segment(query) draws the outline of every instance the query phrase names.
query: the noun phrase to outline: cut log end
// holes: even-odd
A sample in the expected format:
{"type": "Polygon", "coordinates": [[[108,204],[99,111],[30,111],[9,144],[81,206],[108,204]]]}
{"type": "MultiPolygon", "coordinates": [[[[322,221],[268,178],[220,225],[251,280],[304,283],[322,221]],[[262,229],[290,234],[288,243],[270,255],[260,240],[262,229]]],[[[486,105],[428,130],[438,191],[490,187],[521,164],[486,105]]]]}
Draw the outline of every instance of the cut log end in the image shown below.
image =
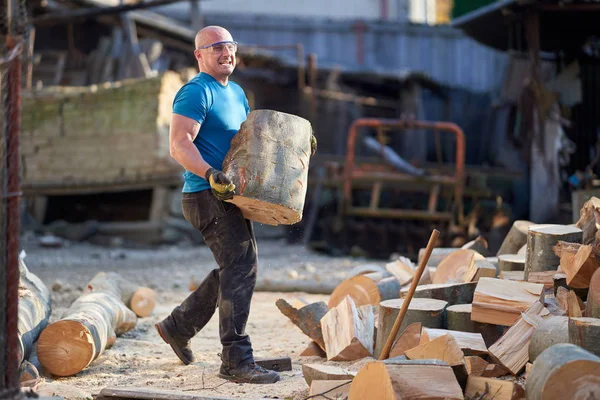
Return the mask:
{"type": "Polygon", "coordinates": [[[37,356],[40,363],[47,371],[56,376],[70,376],[76,374],[87,366],[94,359],[96,350],[93,338],[89,329],[81,322],[69,320],[62,320],[49,325],[41,334],[38,340],[37,349],[37,356]]]}
{"type": "Polygon", "coordinates": [[[256,199],[235,195],[229,202],[233,203],[239,208],[240,208],[245,218],[259,223],[276,226],[281,224],[286,225],[291,225],[299,222],[302,218],[302,210],[297,211],[283,205],[275,204],[256,199]]]}
{"type": "Polygon", "coordinates": [[[146,287],[141,287],[134,293],[131,299],[130,305],[130,309],[139,317],[147,317],[151,315],[155,307],[156,303],[156,294],[154,290],[150,288],[146,287]]]}

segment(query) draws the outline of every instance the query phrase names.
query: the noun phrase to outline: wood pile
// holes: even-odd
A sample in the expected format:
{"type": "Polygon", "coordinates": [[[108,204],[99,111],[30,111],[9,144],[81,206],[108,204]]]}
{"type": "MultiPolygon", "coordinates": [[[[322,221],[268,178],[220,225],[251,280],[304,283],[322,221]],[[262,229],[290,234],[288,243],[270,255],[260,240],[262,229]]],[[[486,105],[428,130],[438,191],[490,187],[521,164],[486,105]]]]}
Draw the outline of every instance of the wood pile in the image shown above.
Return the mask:
{"type": "MultiPolygon", "coordinates": [[[[361,399],[535,399],[600,398],[600,236],[595,216],[600,210],[600,200],[594,198],[584,205],[577,225],[540,225],[525,221],[515,221],[498,253],[497,262],[488,255],[484,240],[476,241],[478,248],[434,249],[426,268],[427,276],[409,289],[417,270],[410,260],[393,261],[380,271],[373,269],[350,277],[335,288],[326,307],[321,301],[320,309],[323,316],[318,322],[313,319],[314,330],[321,329],[323,341],[319,342],[310,334],[312,342],[301,356],[321,357],[329,361],[354,361],[367,358],[372,360],[350,369],[323,364],[305,364],[303,371],[312,396],[335,393],[336,398],[361,399]],[[387,358],[384,348],[403,302],[410,302],[387,358]]],[[[301,306],[298,312],[315,305],[301,306]]],[[[294,321],[301,329],[303,321],[294,321]]]]}

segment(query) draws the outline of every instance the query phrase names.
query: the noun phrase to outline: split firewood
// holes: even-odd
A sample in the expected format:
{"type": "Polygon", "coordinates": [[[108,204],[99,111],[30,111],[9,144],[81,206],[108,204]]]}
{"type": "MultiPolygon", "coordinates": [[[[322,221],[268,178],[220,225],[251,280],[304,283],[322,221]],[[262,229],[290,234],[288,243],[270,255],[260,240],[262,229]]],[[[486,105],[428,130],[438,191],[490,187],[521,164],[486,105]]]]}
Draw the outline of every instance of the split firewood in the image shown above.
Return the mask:
{"type": "Polygon", "coordinates": [[[573,344],[555,344],[540,354],[533,364],[527,377],[526,386],[527,400],[580,399],[600,399],[600,358],[589,352],[573,344]]]}
{"type": "MultiPolygon", "coordinates": [[[[434,328],[443,328],[444,312],[448,302],[440,300],[421,298],[413,298],[410,302],[407,312],[400,327],[400,332],[409,325],[415,322],[419,322],[424,326],[434,328]]],[[[403,299],[393,299],[381,302],[379,308],[379,317],[377,329],[377,338],[375,342],[375,346],[374,357],[378,359],[388,338],[404,301],[403,299]]],[[[392,340],[396,342],[398,335],[392,340]]]]}
{"type": "Polygon", "coordinates": [[[489,347],[490,354],[494,358],[514,375],[518,374],[529,360],[529,348],[530,340],[535,330],[542,320],[549,315],[548,311],[539,301],[535,301],[505,333],[496,343],[489,347]]]}
{"type": "Polygon", "coordinates": [[[156,294],[153,289],[146,287],[141,287],[126,280],[119,274],[115,272],[98,272],[86,286],[85,292],[89,293],[97,291],[111,293],[117,297],[139,317],[146,317],[152,314],[156,303],[156,294]]]}
{"type": "Polygon", "coordinates": [[[557,290],[555,297],[557,303],[560,308],[565,311],[565,314],[569,313],[568,312],[568,295],[569,291],[563,287],[559,287],[557,290]]]}
{"type": "Polygon", "coordinates": [[[313,380],[335,380],[339,381],[348,380],[352,380],[356,374],[356,371],[350,370],[348,369],[330,365],[312,364],[302,364],[302,370],[303,376],[307,384],[310,386],[313,380]]]}
{"type": "MultiPolygon", "coordinates": [[[[397,297],[402,285],[395,277],[391,276],[382,277],[382,273],[369,273],[352,277],[341,282],[332,293],[328,302],[329,309],[337,306],[346,296],[350,296],[358,307],[365,305],[376,305],[385,300],[397,297]]],[[[385,274],[389,275],[387,270],[385,274]]]]}
{"type": "Polygon", "coordinates": [[[298,309],[291,306],[288,302],[283,299],[278,299],[275,304],[281,312],[286,316],[306,335],[314,341],[325,351],[325,345],[322,332],[320,320],[329,310],[327,306],[324,302],[316,302],[298,309]]]}
{"type": "Polygon", "coordinates": [[[525,281],[524,276],[524,271],[518,271],[504,270],[500,272],[498,277],[501,279],[515,281],[525,281]]]}
{"type": "Polygon", "coordinates": [[[480,235],[472,241],[468,242],[461,247],[461,249],[469,249],[474,251],[480,254],[485,257],[487,257],[491,255],[489,251],[488,242],[484,237],[480,235]]]}
{"type": "Polygon", "coordinates": [[[478,283],[474,294],[471,317],[473,321],[489,323],[510,326],[514,324],[520,317],[521,313],[525,311],[533,304],[537,302],[543,301],[544,291],[544,285],[525,282],[510,281],[490,278],[481,278],[478,283]]]}
{"type": "Polygon", "coordinates": [[[594,318],[581,317],[579,318],[569,318],[568,325],[568,330],[569,342],[578,346],[600,357],[600,319],[594,318]]]}
{"type": "Polygon", "coordinates": [[[51,312],[51,303],[50,292],[44,283],[34,274],[28,270],[23,260],[19,257],[19,268],[20,276],[18,292],[18,327],[19,357],[18,361],[19,365],[29,358],[31,353],[35,351],[34,344],[38,339],[41,332],[46,328],[51,312]]]}
{"type": "Polygon", "coordinates": [[[397,339],[394,343],[390,351],[389,359],[396,357],[404,355],[405,351],[413,348],[418,346],[420,341],[421,331],[422,326],[420,322],[414,322],[406,327],[400,334],[397,339]]]}
{"type": "Polygon", "coordinates": [[[569,331],[568,326],[569,318],[565,316],[549,316],[549,317],[541,321],[535,330],[530,340],[529,349],[529,361],[533,363],[543,351],[555,344],[560,343],[569,343],[569,331]]]}
{"type": "Polygon", "coordinates": [[[513,400],[522,399],[524,396],[524,392],[522,387],[513,381],[503,380],[478,376],[469,376],[465,391],[465,397],[469,399],[488,400],[513,400]]]}
{"type": "Polygon", "coordinates": [[[596,233],[600,224],[600,199],[596,197],[593,197],[584,204],[580,211],[580,216],[575,226],[583,230],[582,244],[592,244],[595,240],[596,233]]]}
{"type": "Polygon", "coordinates": [[[535,272],[549,270],[556,270],[560,264],[560,258],[554,253],[553,248],[559,241],[574,243],[581,243],[582,237],[582,233],[581,229],[571,226],[565,225],[549,225],[551,226],[530,227],[527,240],[527,250],[525,266],[525,279],[528,279],[529,272],[535,272]]]}
{"type": "Polygon", "coordinates": [[[511,374],[511,371],[510,371],[505,367],[499,364],[491,363],[489,363],[485,368],[481,375],[481,376],[491,378],[497,378],[505,376],[511,374]]]}
{"type": "Polygon", "coordinates": [[[321,320],[321,327],[328,360],[339,361],[351,361],[360,359],[369,356],[373,355],[373,345],[374,317],[372,307],[368,306],[357,308],[354,303],[351,297],[348,296],[337,306],[329,310],[321,320]]]}
{"type": "Polygon", "coordinates": [[[545,289],[552,289],[554,285],[554,275],[557,273],[554,271],[541,271],[539,272],[530,272],[528,282],[535,283],[543,284],[545,289]]]}
{"type": "Polygon", "coordinates": [[[589,287],[590,280],[595,271],[600,267],[600,257],[591,245],[578,245],[577,251],[574,255],[565,251],[561,251],[560,265],[561,269],[566,275],[566,282],[569,286],[577,288],[585,288],[589,287]]]}
{"type": "Polygon", "coordinates": [[[527,245],[525,244],[524,246],[520,248],[516,254],[522,256],[526,256],[527,252],[527,245]]]}
{"type": "Polygon", "coordinates": [[[589,290],[587,297],[587,304],[585,310],[585,316],[590,317],[596,318],[600,318],[600,270],[597,270],[592,277],[590,281],[590,285],[589,290]]]}
{"type": "MultiPolygon", "coordinates": [[[[431,284],[427,285],[418,285],[414,293],[414,298],[428,298],[446,301],[448,305],[463,304],[467,304],[472,302],[477,282],[470,282],[468,283],[431,284]]],[[[404,298],[408,292],[408,288],[403,288],[399,294],[399,298],[404,298]]]]}
{"type": "Polygon", "coordinates": [[[405,355],[411,360],[437,359],[442,361],[451,366],[463,364],[464,362],[464,354],[456,339],[450,334],[445,334],[429,341],[423,341],[423,335],[421,335],[421,343],[416,347],[405,351],[405,355]]]}
{"type": "Polygon", "coordinates": [[[125,305],[120,298],[112,290],[105,292],[95,288],[94,291],[86,293],[79,297],[64,314],[62,319],[51,324],[42,331],[39,337],[37,347],[37,356],[42,366],[53,375],[62,376],[71,376],[81,371],[98,358],[111,343],[114,337],[129,331],[135,327],[137,320],[136,314],[125,305]]]}
{"type": "Polygon", "coordinates": [[[587,298],[589,290],[588,288],[576,288],[569,286],[566,282],[566,275],[562,272],[558,272],[553,275],[554,287],[554,293],[556,297],[559,287],[564,287],[567,291],[573,290],[579,298],[585,301],[587,298]]]}
{"type": "Polygon", "coordinates": [[[368,364],[359,370],[351,385],[348,400],[355,400],[373,399],[384,400],[411,399],[431,399],[464,400],[462,390],[452,370],[448,365],[437,360],[398,361],[394,363],[389,363],[385,360],[368,364]]]}
{"type": "Polygon", "coordinates": [[[524,220],[516,220],[513,224],[507,235],[504,240],[497,253],[498,256],[506,254],[516,254],[520,248],[527,244],[527,236],[529,227],[534,224],[533,222],[524,220]]]}
{"type": "Polygon", "coordinates": [[[467,273],[470,264],[476,260],[484,260],[484,257],[480,254],[473,250],[465,249],[460,249],[450,254],[441,261],[437,267],[433,279],[433,284],[440,284],[456,282],[465,282],[465,276],[467,273]]]}
{"type": "Polygon", "coordinates": [[[488,350],[481,334],[477,333],[464,332],[451,330],[429,328],[423,327],[420,339],[419,345],[432,341],[444,335],[450,335],[455,339],[459,347],[465,355],[484,355],[488,354],[488,350]]]}
{"type": "Polygon", "coordinates": [[[465,363],[467,368],[467,372],[469,376],[481,376],[485,370],[488,364],[489,363],[479,356],[465,356],[465,363]]]}
{"type": "Polygon", "coordinates": [[[524,378],[527,378],[528,374],[529,375],[532,365],[532,363],[530,362],[528,362],[525,367],[525,373],[524,378]]]}
{"type": "Polygon", "coordinates": [[[413,280],[415,273],[414,269],[403,260],[397,260],[386,264],[386,270],[392,274],[399,282],[403,286],[409,284],[413,280]]]}
{"type": "Polygon", "coordinates": [[[446,313],[447,327],[449,330],[466,332],[478,333],[482,336],[486,346],[490,346],[504,334],[504,326],[500,325],[485,323],[473,321],[471,317],[472,309],[472,304],[458,304],[446,308],[446,313]]]}
{"type": "MultiPolygon", "coordinates": [[[[460,249],[452,247],[453,248],[434,248],[429,259],[428,264],[427,262],[428,267],[437,267],[442,260],[447,256],[453,252],[454,252],[460,249]]],[[[418,253],[418,264],[423,257],[425,253],[425,248],[421,248],[418,253]]]]}
{"type": "Polygon", "coordinates": [[[585,307],[582,301],[576,296],[575,292],[571,290],[567,294],[567,315],[572,318],[576,318],[584,316],[582,311],[585,307]]]}
{"type": "Polygon", "coordinates": [[[383,274],[382,277],[386,276],[385,275],[385,269],[378,265],[374,264],[360,264],[352,269],[348,274],[348,278],[359,275],[362,275],[372,273],[376,273],[383,274]]]}
{"type": "Polygon", "coordinates": [[[347,398],[352,380],[312,380],[309,391],[309,397],[314,400],[323,400],[330,399],[347,398]]]}
{"type": "Polygon", "coordinates": [[[511,254],[504,254],[498,256],[498,269],[501,271],[524,271],[525,266],[526,256],[525,255],[511,254]]]}
{"type": "Polygon", "coordinates": [[[324,358],[326,358],[326,353],[316,342],[312,341],[311,341],[307,347],[298,355],[302,357],[316,356],[324,358]]]}
{"type": "Polygon", "coordinates": [[[498,272],[495,266],[494,266],[488,261],[484,259],[482,260],[475,260],[475,257],[473,257],[469,265],[467,272],[465,276],[464,282],[477,282],[480,278],[484,277],[488,277],[495,278],[498,272]]]}

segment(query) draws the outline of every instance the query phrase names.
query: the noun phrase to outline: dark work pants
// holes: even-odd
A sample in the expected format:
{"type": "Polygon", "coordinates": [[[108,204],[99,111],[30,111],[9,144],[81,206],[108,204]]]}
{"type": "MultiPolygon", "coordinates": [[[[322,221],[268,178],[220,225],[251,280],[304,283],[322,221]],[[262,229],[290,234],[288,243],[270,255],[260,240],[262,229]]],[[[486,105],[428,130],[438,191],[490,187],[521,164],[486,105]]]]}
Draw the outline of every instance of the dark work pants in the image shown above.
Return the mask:
{"type": "Polygon", "coordinates": [[[250,339],[245,330],[249,314],[251,300],[256,282],[257,264],[257,247],[252,225],[235,205],[218,200],[208,189],[200,192],[182,194],[182,208],[185,219],[202,233],[205,242],[212,252],[219,267],[210,272],[198,288],[179,306],[174,309],[170,316],[180,337],[189,340],[201,330],[212,317],[218,305],[219,311],[219,330],[222,347],[222,360],[226,367],[233,368],[254,361],[250,339]]]}

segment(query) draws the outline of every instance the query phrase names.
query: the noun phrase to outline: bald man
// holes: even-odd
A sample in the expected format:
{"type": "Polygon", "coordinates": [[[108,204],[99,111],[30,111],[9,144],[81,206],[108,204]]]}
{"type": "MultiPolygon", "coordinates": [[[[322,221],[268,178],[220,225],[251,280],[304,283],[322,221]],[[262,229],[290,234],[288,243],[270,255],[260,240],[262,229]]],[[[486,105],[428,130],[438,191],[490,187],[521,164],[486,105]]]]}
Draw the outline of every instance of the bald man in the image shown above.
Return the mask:
{"type": "Polygon", "coordinates": [[[183,86],[175,96],[170,131],[170,155],[185,168],[182,198],[182,209],[186,220],[202,233],[205,242],[214,255],[218,268],[212,270],[197,289],[165,319],[155,325],[159,333],[185,365],[195,361],[189,342],[210,320],[218,305],[219,311],[219,330],[222,347],[220,377],[241,383],[274,383],[280,379],[279,373],[261,368],[254,361],[251,343],[245,330],[256,280],[257,264],[257,247],[252,225],[235,205],[222,201],[232,198],[235,187],[220,169],[233,137],[250,111],[247,99],[241,87],[228,79],[235,69],[237,44],[226,29],[216,26],[207,26],[196,34],[194,54],[201,72],[183,86]]]}

